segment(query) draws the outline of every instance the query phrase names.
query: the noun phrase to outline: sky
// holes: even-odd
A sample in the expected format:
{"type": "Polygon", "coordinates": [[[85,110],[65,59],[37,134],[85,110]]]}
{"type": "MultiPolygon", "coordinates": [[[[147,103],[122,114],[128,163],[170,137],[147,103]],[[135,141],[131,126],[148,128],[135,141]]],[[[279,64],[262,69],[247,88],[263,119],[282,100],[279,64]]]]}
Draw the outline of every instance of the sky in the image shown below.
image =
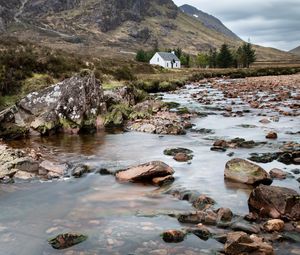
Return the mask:
{"type": "Polygon", "coordinates": [[[224,24],[241,38],[247,42],[250,38],[251,43],[262,45],[262,46],[273,47],[283,50],[290,50],[296,47],[300,46],[300,0],[217,0],[173,0],[178,5],[189,4],[194,6],[203,11],[213,15],[221,20],[224,24]]]}

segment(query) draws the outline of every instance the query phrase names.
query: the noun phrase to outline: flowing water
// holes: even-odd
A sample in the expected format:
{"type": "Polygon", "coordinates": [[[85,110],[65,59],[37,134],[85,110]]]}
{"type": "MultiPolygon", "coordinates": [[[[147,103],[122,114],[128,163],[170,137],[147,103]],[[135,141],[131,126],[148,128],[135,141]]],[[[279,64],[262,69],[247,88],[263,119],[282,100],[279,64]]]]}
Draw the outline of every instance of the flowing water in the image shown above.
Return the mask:
{"type": "MultiPolygon", "coordinates": [[[[102,176],[94,172],[80,179],[67,179],[50,182],[31,182],[0,186],[0,254],[13,255],[88,254],[212,254],[224,246],[212,239],[206,242],[190,234],[184,242],[177,244],[165,244],[159,234],[167,229],[179,229],[185,227],[168,214],[192,211],[192,206],[186,201],[182,201],[161,192],[156,187],[144,185],[118,183],[113,176],[102,176]],[[80,232],[90,236],[86,242],[63,251],[55,251],[47,244],[47,239],[60,233],[70,231],[80,232]]],[[[230,207],[235,214],[244,215],[248,213],[247,200],[251,191],[250,187],[225,182],[223,177],[225,164],[230,158],[227,154],[232,151],[236,157],[247,158],[251,152],[275,152],[283,141],[300,142],[300,136],[286,134],[287,131],[299,132],[300,118],[281,117],[279,122],[275,122],[265,125],[258,122],[262,117],[257,116],[257,112],[253,110],[242,117],[223,117],[218,109],[201,105],[192,99],[191,94],[203,90],[208,90],[211,96],[217,99],[218,104],[227,104],[221,92],[211,89],[208,85],[200,87],[191,85],[177,93],[163,94],[164,101],[176,101],[190,109],[210,113],[207,117],[193,119],[196,128],[212,129],[215,134],[201,134],[189,132],[184,136],[163,136],[132,132],[111,134],[102,132],[95,135],[83,136],[58,135],[46,138],[34,137],[29,140],[14,142],[12,146],[18,147],[38,145],[45,148],[60,160],[71,163],[85,163],[96,169],[104,168],[117,169],[154,160],[160,160],[172,166],[175,170],[176,181],[171,186],[175,188],[198,191],[215,199],[218,207],[230,207]],[[210,147],[216,138],[232,139],[238,137],[258,141],[265,141],[266,132],[275,129],[279,134],[279,139],[253,149],[233,149],[223,153],[210,151],[210,147]],[[191,163],[179,163],[162,153],[168,147],[184,147],[194,151],[194,158],[191,163]],[[242,124],[256,125],[252,128],[242,128],[242,124]]],[[[287,179],[283,181],[275,181],[273,185],[289,187],[299,191],[299,183],[294,179],[287,179]]],[[[298,167],[294,165],[287,166],[275,161],[268,164],[260,164],[267,170],[277,167],[289,171],[298,167]]],[[[234,109],[244,109],[248,106],[237,103],[234,109]]],[[[286,254],[282,247],[277,254],[286,254]]],[[[300,248],[295,244],[296,249],[300,248]]]]}

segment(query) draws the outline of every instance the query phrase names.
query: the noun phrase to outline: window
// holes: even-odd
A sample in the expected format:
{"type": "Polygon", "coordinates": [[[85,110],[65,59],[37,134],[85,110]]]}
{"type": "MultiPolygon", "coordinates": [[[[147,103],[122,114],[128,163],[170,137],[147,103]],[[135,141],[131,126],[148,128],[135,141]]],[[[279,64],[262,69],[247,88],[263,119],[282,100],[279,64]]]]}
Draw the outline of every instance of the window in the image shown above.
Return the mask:
{"type": "Polygon", "coordinates": [[[159,62],[159,58],[157,58],[157,62],[159,62]]]}
{"type": "Polygon", "coordinates": [[[167,62],[167,67],[169,67],[168,63],[167,62]]]}

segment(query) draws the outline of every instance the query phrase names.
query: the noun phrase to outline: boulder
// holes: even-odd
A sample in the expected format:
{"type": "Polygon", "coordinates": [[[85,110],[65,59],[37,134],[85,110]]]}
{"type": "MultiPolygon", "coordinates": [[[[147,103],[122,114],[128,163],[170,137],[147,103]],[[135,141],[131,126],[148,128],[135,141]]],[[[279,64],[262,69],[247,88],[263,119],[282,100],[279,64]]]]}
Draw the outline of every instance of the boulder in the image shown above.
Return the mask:
{"type": "Polygon", "coordinates": [[[72,176],[76,178],[80,178],[81,177],[85,174],[89,173],[90,171],[90,170],[89,166],[85,165],[79,165],[75,167],[72,171],[72,176]]]}
{"type": "Polygon", "coordinates": [[[164,154],[168,156],[174,156],[179,153],[188,154],[192,154],[193,152],[192,150],[184,148],[180,148],[180,147],[178,148],[169,148],[164,150],[164,154]]]}
{"type": "Polygon", "coordinates": [[[277,133],[275,132],[269,132],[266,136],[267,139],[277,139],[278,137],[277,133]]]}
{"type": "Polygon", "coordinates": [[[219,208],[217,211],[217,218],[218,222],[230,222],[232,220],[233,216],[233,215],[232,211],[228,208],[219,208]]]}
{"type": "Polygon", "coordinates": [[[165,242],[170,243],[178,243],[183,241],[186,235],[186,233],[182,231],[176,230],[169,230],[162,233],[162,238],[165,242]]]}
{"type": "Polygon", "coordinates": [[[159,177],[153,178],[152,182],[154,185],[161,186],[167,185],[173,182],[174,182],[175,178],[171,175],[170,175],[163,177],[159,177]]]}
{"type": "Polygon", "coordinates": [[[73,246],[78,244],[86,240],[87,240],[88,237],[85,235],[74,233],[64,233],[66,234],[61,234],[55,237],[48,240],[48,243],[55,249],[61,250],[62,249],[66,249],[73,246]]]}
{"type": "Polygon", "coordinates": [[[167,176],[172,175],[174,174],[174,170],[171,167],[164,163],[160,161],[155,161],[151,162],[133,167],[123,170],[117,172],[116,175],[117,180],[121,181],[122,182],[152,182],[153,179],[159,177],[163,177],[167,176]]]}
{"type": "Polygon", "coordinates": [[[67,164],[61,164],[53,162],[46,160],[45,160],[41,162],[39,171],[40,175],[47,175],[52,178],[56,178],[61,177],[65,174],[68,168],[67,164]]]}
{"type": "Polygon", "coordinates": [[[229,161],[227,163],[225,167],[225,171],[224,173],[225,179],[232,181],[250,185],[257,185],[262,183],[263,184],[269,185],[273,182],[272,181],[269,175],[264,169],[257,165],[246,160],[237,158],[229,161]]]}
{"type": "Polygon", "coordinates": [[[204,226],[202,224],[198,224],[196,228],[191,228],[186,231],[189,233],[191,233],[195,235],[200,238],[200,239],[205,241],[209,239],[212,235],[208,229],[204,226]]]}
{"type": "Polygon", "coordinates": [[[17,105],[17,111],[24,123],[43,135],[62,130],[67,132],[76,133],[90,129],[95,129],[97,125],[97,118],[98,114],[105,110],[105,106],[102,88],[92,72],[87,71],[49,87],[39,92],[35,92],[31,93],[21,100],[17,105]]]}
{"type": "Polygon", "coordinates": [[[295,191],[291,189],[281,187],[260,185],[254,189],[250,195],[248,202],[249,208],[251,212],[255,212],[264,217],[270,217],[274,219],[293,220],[297,221],[300,220],[300,195],[295,191]]]}
{"type": "Polygon", "coordinates": [[[193,200],[193,205],[196,209],[201,210],[205,210],[211,207],[215,204],[215,201],[211,198],[205,195],[203,195],[199,196],[194,202],[193,200]]]}
{"type": "Polygon", "coordinates": [[[283,221],[279,219],[274,219],[267,221],[264,225],[264,229],[268,232],[275,232],[273,231],[279,232],[283,231],[283,230],[285,226],[285,225],[284,221],[283,221]]]}
{"type": "Polygon", "coordinates": [[[185,153],[178,153],[172,158],[175,160],[179,162],[186,162],[192,159],[194,157],[191,155],[189,155],[185,153]]]}
{"type": "Polygon", "coordinates": [[[275,168],[271,170],[270,169],[270,174],[271,178],[276,179],[282,180],[287,178],[287,173],[280,169],[275,168]]]}
{"type": "Polygon", "coordinates": [[[225,254],[232,255],[250,254],[273,255],[274,253],[272,246],[265,242],[261,238],[257,237],[254,235],[249,236],[249,235],[243,232],[231,232],[227,234],[227,240],[224,247],[225,254]]]}

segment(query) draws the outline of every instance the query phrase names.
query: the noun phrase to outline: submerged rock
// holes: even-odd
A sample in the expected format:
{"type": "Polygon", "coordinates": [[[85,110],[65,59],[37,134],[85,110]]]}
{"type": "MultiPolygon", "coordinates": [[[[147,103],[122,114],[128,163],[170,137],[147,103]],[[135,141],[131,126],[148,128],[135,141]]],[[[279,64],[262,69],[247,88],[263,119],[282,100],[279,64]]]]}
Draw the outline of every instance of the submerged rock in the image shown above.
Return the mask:
{"type": "Polygon", "coordinates": [[[117,180],[121,181],[122,182],[152,182],[153,179],[159,177],[164,177],[175,174],[174,173],[174,171],[171,167],[164,163],[160,161],[154,161],[152,162],[140,165],[123,170],[117,172],[116,175],[117,180]]]}
{"type": "Polygon", "coordinates": [[[277,139],[278,137],[277,133],[275,132],[269,132],[266,136],[267,139],[277,139]]]}
{"type": "Polygon", "coordinates": [[[276,179],[282,180],[287,178],[287,173],[280,169],[275,168],[271,170],[270,169],[270,174],[271,178],[276,179]]]}
{"type": "Polygon", "coordinates": [[[254,153],[250,154],[250,157],[248,159],[255,162],[260,163],[269,163],[275,160],[279,157],[280,153],[276,153],[277,152],[273,153],[254,153]]]}
{"type": "Polygon", "coordinates": [[[174,182],[175,178],[171,175],[167,175],[169,176],[161,177],[157,177],[152,179],[152,182],[154,185],[161,186],[167,185],[173,182],[174,182]]]}
{"type": "Polygon", "coordinates": [[[215,204],[215,201],[211,198],[205,195],[203,195],[199,196],[194,202],[193,200],[193,205],[196,209],[201,210],[205,210],[211,207],[215,204]]]}
{"type": "Polygon", "coordinates": [[[195,228],[189,228],[187,231],[188,233],[192,233],[193,234],[200,238],[200,239],[205,241],[209,239],[212,235],[208,229],[204,226],[200,224],[195,228]]]}
{"type": "Polygon", "coordinates": [[[192,150],[184,148],[169,148],[164,150],[164,154],[168,156],[174,156],[179,153],[190,154],[194,153],[193,152],[192,150]]]}
{"type": "Polygon", "coordinates": [[[88,237],[85,235],[74,233],[64,233],[66,234],[61,234],[55,237],[48,240],[48,243],[55,249],[59,249],[59,250],[68,248],[78,244],[82,242],[87,240],[88,237]]]}
{"type": "Polygon", "coordinates": [[[72,171],[72,176],[76,178],[80,178],[81,177],[85,174],[90,172],[90,170],[89,166],[85,165],[78,165],[80,166],[76,166],[72,171]]]}
{"type": "Polygon", "coordinates": [[[257,165],[243,159],[239,159],[238,158],[228,161],[225,167],[225,171],[224,173],[225,179],[232,181],[246,184],[251,185],[257,185],[262,183],[265,184],[269,185],[273,182],[272,181],[269,175],[264,169],[257,165]]]}
{"type": "Polygon", "coordinates": [[[295,191],[291,189],[281,187],[260,185],[253,190],[249,198],[248,203],[250,211],[258,214],[263,217],[270,217],[275,219],[292,220],[300,220],[300,195],[295,191]]]}
{"type": "Polygon", "coordinates": [[[183,153],[178,153],[172,158],[175,160],[179,162],[186,162],[192,159],[193,157],[194,156],[183,153]]]}

